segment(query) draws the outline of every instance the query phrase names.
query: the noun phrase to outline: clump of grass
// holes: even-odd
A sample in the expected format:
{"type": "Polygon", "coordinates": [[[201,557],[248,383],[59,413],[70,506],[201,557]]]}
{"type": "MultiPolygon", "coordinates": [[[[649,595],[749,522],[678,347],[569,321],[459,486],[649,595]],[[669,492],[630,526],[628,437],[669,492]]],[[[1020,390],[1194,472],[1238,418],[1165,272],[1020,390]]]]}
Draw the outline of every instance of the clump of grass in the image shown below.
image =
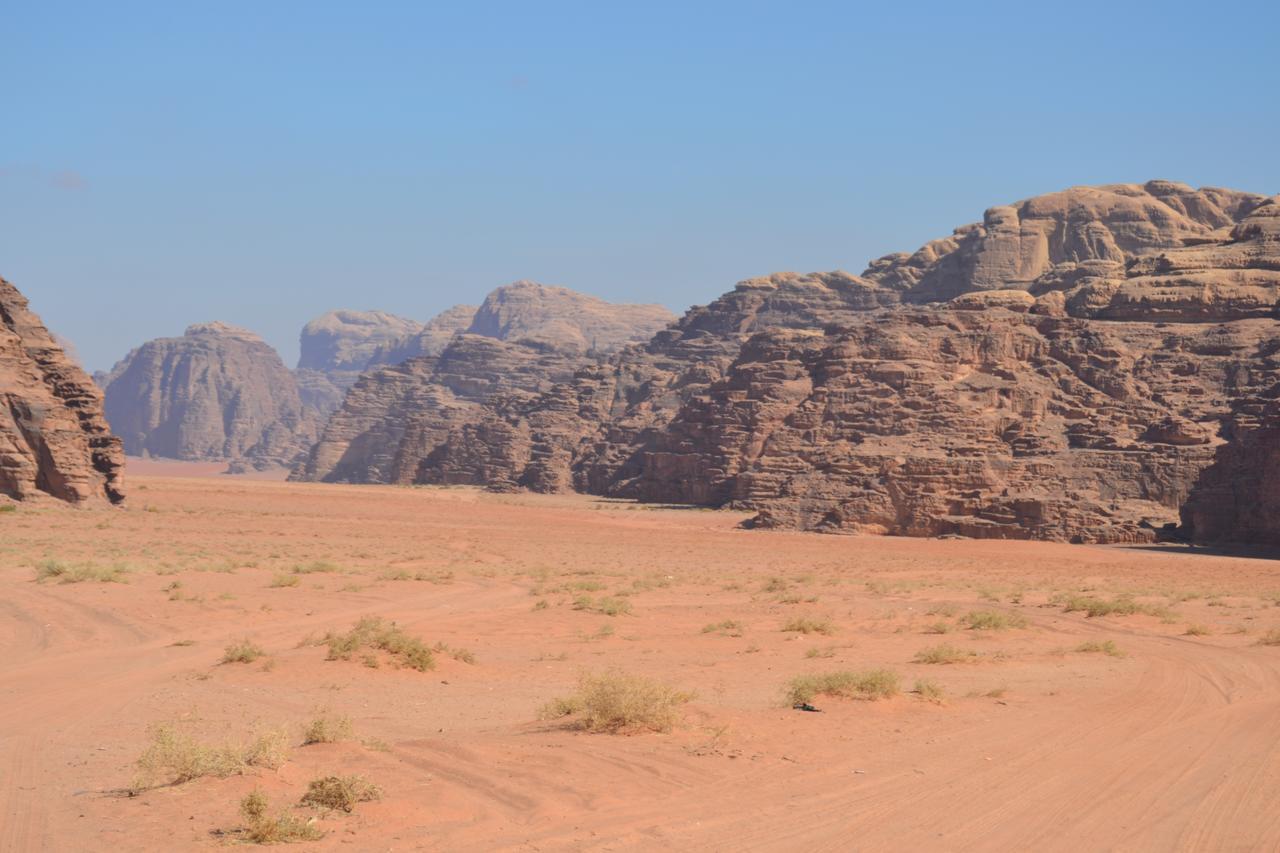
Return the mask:
{"type": "Polygon", "coordinates": [[[605,596],[595,600],[590,595],[579,595],[574,601],[572,606],[574,610],[594,612],[609,616],[614,616],[632,613],[632,605],[628,600],[611,596],[605,596]]]}
{"type": "Polygon", "coordinates": [[[918,652],[913,658],[913,662],[925,664],[952,664],[970,660],[977,656],[975,652],[964,650],[951,645],[943,644],[938,646],[928,647],[918,652]]]}
{"type": "Polygon", "coordinates": [[[297,575],[286,573],[276,573],[273,577],[268,586],[270,588],[283,588],[296,587],[300,585],[300,579],[297,575]]]}
{"type": "Polygon", "coordinates": [[[380,788],[359,775],[329,776],[314,779],[309,782],[307,791],[301,799],[301,804],[347,812],[353,811],[357,803],[379,800],[382,793],[380,788]]]}
{"type": "Polygon", "coordinates": [[[7,503],[5,504],[0,504],[0,514],[7,513],[17,513],[17,506],[14,504],[7,503]]]}
{"type": "Polygon", "coordinates": [[[936,704],[942,704],[945,695],[943,690],[937,682],[927,679],[919,679],[915,681],[912,692],[920,696],[921,698],[936,704]]]}
{"type": "Polygon", "coordinates": [[[871,700],[891,697],[899,693],[899,679],[896,673],[885,669],[877,669],[861,672],[843,671],[799,676],[791,680],[785,690],[786,701],[793,705],[806,703],[820,695],[871,700]]]}
{"type": "Polygon", "coordinates": [[[1277,628],[1268,630],[1257,642],[1258,645],[1269,646],[1280,646],[1280,628],[1277,628]]]}
{"type": "Polygon", "coordinates": [[[970,611],[964,618],[965,623],[971,630],[1002,630],[1014,628],[1026,628],[1027,620],[1019,614],[1012,614],[990,610],[980,610],[978,611],[970,611]]]}
{"type": "Polygon", "coordinates": [[[810,647],[803,656],[807,659],[824,659],[833,658],[837,650],[833,647],[823,647],[825,648],[810,647]]]}
{"type": "Polygon", "coordinates": [[[935,616],[954,617],[958,612],[958,608],[953,604],[941,604],[933,607],[926,611],[926,615],[935,616]]]}
{"type": "Polygon", "coordinates": [[[323,833],[309,820],[283,812],[273,816],[268,815],[269,802],[265,794],[258,788],[243,798],[240,805],[240,812],[246,824],[241,834],[246,841],[257,844],[270,844],[317,840],[323,837],[323,833]]]}
{"type": "Polygon", "coordinates": [[[534,605],[532,609],[533,611],[537,611],[549,609],[550,605],[547,599],[543,598],[538,600],[534,605]]]}
{"type": "Polygon", "coordinates": [[[761,591],[765,593],[779,593],[784,592],[790,588],[790,584],[786,579],[779,577],[772,577],[763,585],[761,591]]]}
{"type": "Polygon", "coordinates": [[[1054,603],[1062,603],[1065,612],[1083,612],[1090,618],[1104,616],[1120,616],[1144,614],[1165,618],[1172,616],[1170,609],[1161,605],[1145,604],[1138,602],[1130,596],[1119,596],[1113,599],[1108,599],[1092,596],[1068,596],[1064,598],[1056,597],[1054,603]]]}
{"type": "Polygon", "coordinates": [[[266,655],[265,650],[246,638],[227,646],[221,660],[222,664],[237,663],[250,663],[266,655]]]}
{"type": "Polygon", "coordinates": [[[1075,651],[1081,653],[1099,653],[1118,658],[1125,656],[1125,653],[1111,640],[1105,641],[1093,641],[1082,643],[1075,648],[1075,651]]]}
{"type": "Polygon", "coordinates": [[[339,573],[343,572],[343,568],[333,563],[325,561],[313,561],[309,563],[295,565],[291,571],[295,574],[334,573],[339,573]]]}
{"type": "Polygon", "coordinates": [[[59,583],[75,583],[91,581],[105,583],[127,583],[126,576],[131,569],[121,564],[102,566],[90,563],[80,563],[74,564],[48,558],[36,565],[36,581],[42,583],[48,580],[55,580],[59,583]]]}
{"type": "Polygon", "coordinates": [[[477,661],[474,653],[467,649],[462,647],[454,647],[442,642],[437,642],[433,649],[433,651],[447,655],[453,659],[468,664],[473,664],[477,661]]]}
{"type": "Polygon", "coordinates": [[[434,668],[435,662],[433,650],[420,640],[407,634],[392,622],[387,622],[379,617],[366,616],[360,619],[350,631],[344,634],[327,633],[318,643],[328,646],[327,660],[351,660],[357,653],[367,650],[380,650],[399,660],[403,665],[418,671],[426,671],[434,668]]]}
{"type": "Polygon", "coordinates": [[[950,623],[942,621],[938,621],[925,627],[924,633],[929,634],[938,634],[938,635],[950,633],[954,630],[954,626],[950,623]]]}
{"type": "Polygon", "coordinates": [[[576,717],[575,726],[589,732],[602,733],[668,732],[679,718],[679,706],[689,701],[692,695],[642,676],[610,671],[600,674],[585,674],[581,676],[576,692],[568,697],[554,699],[541,709],[541,719],[557,719],[569,716],[576,717]]]}
{"type": "Polygon", "coordinates": [[[716,633],[724,636],[737,637],[742,637],[745,626],[737,620],[724,620],[717,623],[711,623],[706,625],[701,629],[701,633],[705,634],[716,633]]]}
{"type": "Polygon", "coordinates": [[[814,633],[828,636],[835,633],[835,626],[829,619],[799,616],[788,620],[781,629],[782,632],[792,632],[806,634],[814,633]]]}
{"type": "Polygon", "coordinates": [[[190,639],[181,639],[183,640],[178,640],[170,644],[169,643],[170,647],[186,647],[195,645],[195,641],[190,639]]]}
{"type": "Polygon", "coordinates": [[[272,731],[259,735],[246,744],[208,745],[180,731],[171,723],[154,725],[150,731],[151,742],[136,762],[138,773],[133,786],[133,790],[142,790],[160,784],[182,784],[197,778],[209,776],[222,778],[245,773],[252,767],[279,768],[287,757],[287,734],[281,731],[272,731]]]}
{"type": "Polygon", "coordinates": [[[1206,636],[1211,633],[1210,629],[1205,625],[1197,623],[1193,623],[1186,626],[1184,633],[1185,636],[1206,636]]]}
{"type": "Polygon", "coordinates": [[[303,745],[308,745],[322,743],[335,743],[354,739],[354,730],[351,719],[344,715],[335,715],[325,711],[321,711],[304,727],[303,738],[303,745]]]}

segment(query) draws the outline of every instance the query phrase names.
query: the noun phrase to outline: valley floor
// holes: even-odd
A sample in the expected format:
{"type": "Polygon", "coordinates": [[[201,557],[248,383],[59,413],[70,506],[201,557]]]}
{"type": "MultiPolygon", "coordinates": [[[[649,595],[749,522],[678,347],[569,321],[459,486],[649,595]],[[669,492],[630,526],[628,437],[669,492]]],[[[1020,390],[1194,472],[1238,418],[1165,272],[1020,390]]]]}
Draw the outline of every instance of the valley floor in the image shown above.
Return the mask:
{"type": "Polygon", "coordinates": [[[742,514],[641,506],[578,496],[493,495],[474,490],[307,485],[223,477],[131,476],[129,509],[76,510],[47,505],[0,514],[0,851],[208,850],[238,839],[240,800],[254,788],[326,834],[302,850],[1276,850],[1280,837],[1280,561],[1173,549],[1070,546],[1039,543],[839,537],[737,529],[742,514]],[[580,673],[614,670],[651,677],[696,694],[670,734],[594,735],[538,719],[542,705],[573,690],[580,673]],[[279,768],[138,789],[136,761],[159,723],[208,743],[242,742],[268,731],[286,731],[288,752],[279,768]],[[429,672],[400,667],[385,652],[332,661],[314,639],[377,615],[442,648],[429,672]],[[901,693],[875,701],[815,696],[818,714],[794,710],[782,698],[788,681],[804,674],[883,668],[900,676],[901,693]],[[382,788],[382,799],[333,813],[296,806],[311,778],[357,772],[382,788]],[[353,739],[302,746],[302,727],[320,713],[351,718],[353,739]],[[221,663],[226,647],[246,639],[267,653],[250,663],[221,663]],[[1091,617],[1070,604],[1117,611],[1091,617]],[[796,619],[817,632],[782,631],[796,619]]]}

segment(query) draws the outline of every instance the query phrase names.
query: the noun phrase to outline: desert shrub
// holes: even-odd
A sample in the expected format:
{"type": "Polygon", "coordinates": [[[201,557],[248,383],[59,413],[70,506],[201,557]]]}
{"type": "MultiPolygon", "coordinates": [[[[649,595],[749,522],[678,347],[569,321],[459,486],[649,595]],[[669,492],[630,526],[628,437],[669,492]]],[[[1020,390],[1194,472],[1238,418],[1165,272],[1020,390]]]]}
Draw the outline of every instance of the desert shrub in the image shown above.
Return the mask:
{"type": "Polygon", "coordinates": [[[836,649],[832,647],[817,648],[817,647],[808,648],[804,656],[807,659],[822,659],[833,658],[836,653],[836,649]]]}
{"type": "Polygon", "coordinates": [[[1184,632],[1184,635],[1189,636],[1208,636],[1211,632],[1207,626],[1198,623],[1196,624],[1188,624],[1184,632]]]}
{"type": "Polygon", "coordinates": [[[912,658],[915,663],[930,664],[952,664],[970,660],[977,656],[975,652],[964,650],[951,645],[944,644],[923,649],[912,658]]]}
{"type": "Polygon", "coordinates": [[[150,743],[135,763],[138,772],[133,789],[140,790],[159,784],[181,784],[197,778],[209,776],[222,778],[245,773],[252,767],[278,768],[287,759],[287,735],[279,731],[272,731],[258,736],[246,744],[229,744],[213,745],[202,743],[191,736],[178,731],[174,724],[164,723],[151,727],[150,743]]]}
{"type": "Polygon", "coordinates": [[[835,633],[835,626],[828,618],[802,617],[793,618],[787,621],[780,630],[784,632],[795,632],[805,634],[815,633],[823,635],[830,635],[835,633]]]}
{"type": "Polygon", "coordinates": [[[344,634],[327,633],[318,643],[328,646],[327,660],[349,660],[360,651],[368,649],[384,651],[400,661],[404,665],[419,671],[426,671],[434,668],[435,662],[433,650],[420,640],[405,633],[401,628],[378,617],[367,616],[360,619],[350,631],[344,634]]]}
{"type": "Polygon", "coordinates": [[[334,573],[339,573],[343,572],[343,568],[333,563],[325,561],[313,561],[309,563],[295,565],[291,571],[295,574],[334,573]]]}
{"type": "Polygon", "coordinates": [[[790,681],[785,691],[787,701],[791,704],[807,703],[818,695],[872,700],[891,697],[899,693],[899,680],[896,673],[885,669],[878,669],[860,672],[844,671],[798,676],[790,681]]]}
{"type": "Polygon", "coordinates": [[[265,794],[258,788],[243,798],[240,805],[241,814],[246,824],[245,828],[240,833],[246,841],[258,844],[270,844],[317,840],[323,837],[323,833],[309,820],[283,812],[274,816],[269,816],[269,802],[265,794]]]}
{"type": "Polygon", "coordinates": [[[265,650],[246,638],[226,647],[221,662],[225,664],[234,663],[249,663],[262,657],[266,654],[265,650]]]}
{"type": "Polygon", "coordinates": [[[17,506],[14,504],[7,504],[0,504],[0,514],[9,513],[17,513],[17,506]]]}
{"type": "Polygon", "coordinates": [[[303,738],[303,744],[308,745],[320,743],[334,743],[354,739],[354,731],[351,719],[344,715],[335,715],[323,710],[304,727],[303,738]]]}
{"type": "Polygon", "coordinates": [[[544,706],[541,712],[542,719],[555,719],[571,716],[576,717],[575,725],[587,731],[601,733],[668,732],[679,718],[678,707],[691,699],[692,695],[647,678],[613,671],[600,674],[584,674],[580,679],[576,692],[568,697],[558,698],[544,706]]]}
{"type": "Polygon", "coordinates": [[[927,679],[919,679],[915,681],[912,692],[920,696],[921,698],[936,704],[941,704],[945,695],[943,690],[937,682],[927,679]]]}
{"type": "Polygon", "coordinates": [[[433,649],[433,651],[447,655],[453,659],[468,664],[473,664],[477,661],[474,653],[467,649],[462,647],[454,647],[442,642],[437,642],[433,649]]]}
{"type": "Polygon", "coordinates": [[[741,622],[734,620],[724,620],[717,623],[711,623],[706,625],[701,629],[701,633],[706,634],[715,633],[727,636],[736,637],[741,637],[745,626],[741,622]]]}
{"type": "Polygon", "coordinates": [[[1027,624],[1026,618],[1018,614],[1011,614],[998,611],[986,610],[971,611],[964,617],[964,621],[971,630],[1001,630],[1013,628],[1024,628],[1027,624]]]}
{"type": "Polygon", "coordinates": [[[381,789],[361,776],[355,775],[346,776],[329,776],[316,779],[309,782],[307,791],[301,799],[301,804],[347,812],[353,811],[356,804],[381,799],[381,789]]]}
{"type": "Polygon", "coordinates": [[[1125,653],[1111,640],[1105,641],[1092,641],[1083,643],[1075,648],[1075,652],[1086,653],[1099,653],[1114,657],[1124,657],[1125,653]]]}
{"type": "Polygon", "coordinates": [[[269,584],[269,588],[281,588],[296,587],[300,585],[300,578],[296,575],[282,572],[275,574],[269,584]]]}
{"type": "Polygon", "coordinates": [[[628,600],[611,596],[607,596],[595,599],[588,595],[581,595],[575,598],[572,606],[574,610],[579,610],[600,613],[604,615],[613,616],[628,614],[632,612],[632,605],[628,600]]]}
{"type": "Polygon", "coordinates": [[[954,617],[958,612],[958,608],[953,604],[936,605],[926,611],[926,615],[935,616],[954,617]]]}
{"type": "Polygon", "coordinates": [[[42,583],[48,580],[55,580],[59,583],[74,583],[90,581],[106,583],[127,583],[126,576],[131,569],[121,564],[102,566],[90,563],[80,563],[74,564],[48,558],[36,565],[36,581],[42,583]]]}
{"type": "Polygon", "coordinates": [[[929,625],[924,629],[924,633],[929,634],[946,634],[954,631],[954,626],[947,622],[939,621],[929,625]]]}
{"type": "Polygon", "coordinates": [[[771,577],[762,587],[762,592],[769,593],[779,593],[784,592],[789,589],[790,584],[786,579],[779,577],[771,577]]]}
{"type": "Polygon", "coordinates": [[[1065,612],[1084,612],[1087,617],[1118,616],[1145,614],[1164,618],[1171,616],[1171,611],[1166,607],[1160,605],[1144,604],[1138,602],[1130,596],[1119,596],[1113,599],[1076,595],[1077,596],[1055,597],[1054,603],[1062,603],[1065,612]]]}
{"type": "Polygon", "coordinates": [[[1257,644],[1267,646],[1280,646],[1280,628],[1275,628],[1268,631],[1258,640],[1257,644]]]}

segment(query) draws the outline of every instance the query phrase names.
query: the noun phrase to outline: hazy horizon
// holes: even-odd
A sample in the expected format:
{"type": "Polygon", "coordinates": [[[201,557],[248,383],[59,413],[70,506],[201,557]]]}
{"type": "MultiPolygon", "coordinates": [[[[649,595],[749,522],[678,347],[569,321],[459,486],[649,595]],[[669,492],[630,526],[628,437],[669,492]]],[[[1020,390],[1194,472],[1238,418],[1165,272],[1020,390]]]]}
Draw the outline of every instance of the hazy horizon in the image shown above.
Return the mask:
{"type": "Polygon", "coordinates": [[[13,129],[0,148],[0,275],[16,283],[53,331],[71,341],[89,370],[105,369],[147,339],[180,334],[190,324],[218,319],[254,330],[296,364],[298,332],[308,319],[332,309],[382,310],[423,321],[456,302],[478,303],[493,288],[524,277],[617,301],[662,303],[676,312],[713,299],[741,279],[782,270],[860,270],[886,252],[907,251],[980,217],[985,208],[1073,185],[1171,180],[1272,194],[1280,190],[1273,46],[1280,10],[1259,2],[1210,18],[1198,7],[1165,4],[1147,11],[1093,3],[1051,11],[997,3],[984,16],[938,3],[903,11],[853,10],[834,4],[657,4],[621,10],[578,4],[437,9],[393,2],[357,9],[321,4],[223,4],[202,11],[145,3],[117,7],[32,5],[7,11],[3,101],[13,129]]]}

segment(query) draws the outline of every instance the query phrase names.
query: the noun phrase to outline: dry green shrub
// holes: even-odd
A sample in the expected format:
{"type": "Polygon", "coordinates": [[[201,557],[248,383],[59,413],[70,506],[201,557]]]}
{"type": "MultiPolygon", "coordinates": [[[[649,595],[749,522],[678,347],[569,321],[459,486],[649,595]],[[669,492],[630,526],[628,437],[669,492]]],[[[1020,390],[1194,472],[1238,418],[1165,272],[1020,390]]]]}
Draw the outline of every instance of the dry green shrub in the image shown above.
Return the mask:
{"type": "Polygon", "coordinates": [[[257,844],[270,844],[317,840],[323,837],[323,832],[313,825],[313,819],[309,820],[283,812],[273,816],[268,816],[269,802],[265,794],[260,789],[256,789],[241,800],[240,811],[246,825],[240,834],[246,841],[257,844]]]}
{"type": "Polygon", "coordinates": [[[245,637],[240,641],[227,646],[221,660],[222,664],[237,663],[249,663],[266,655],[266,651],[245,637]]]}
{"type": "Polygon", "coordinates": [[[590,732],[604,733],[669,732],[679,718],[678,707],[691,699],[692,695],[645,677],[610,671],[600,674],[585,674],[581,676],[576,692],[569,697],[557,698],[543,707],[540,716],[544,719],[557,719],[569,716],[577,717],[575,726],[590,732]]]}
{"type": "Polygon", "coordinates": [[[1189,624],[1184,631],[1184,636],[1206,636],[1211,634],[1211,630],[1206,626],[1202,624],[1195,623],[1193,624],[1189,624]]]}
{"type": "Polygon", "coordinates": [[[351,813],[359,802],[375,801],[381,798],[382,793],[380,788],[359,775],[329,776],[316,779],[309,782],[307,791],[301,799],[301,804],[351,813]]]}
{"type": "Polygon", "coordinates": [[[1099,653],[1114,657],[1124,657],[1125,653],[1111,640],[1104,641],[1091,641],[1080,644],[1075,649],[1076,652],[1083,653],[1099,653]]]}
{"type": "Polygon", "coordinates": [[[786,622],[781,629],[782,632],[794,632],[806,634],[814,633],[824,635],[830,635],[835,633],[835,626],[829,619],[812,617],[794,617],[786,622]]]}
{"type": "Polygon", "coordinates": [[[393,622],[387,622],[379,617],[367,616],[360,619],[349,632],[342,634],[327,633],[318,643],[328,646],[327,660],[349,660],[362,650],[381,650],[399,660],[403,665],[418,671],[425,671],[435,668],[435,659],[432,649],[419,639],[407,634],[393,622]]]}
{"type": "Polygon", "coordinates": [[[300,579],[297,575],[286,573],[276,573],[269,584],[269,588],[281,588],[296,587],[300,585],[300,579]]]}
{"type": "Polygon", "coordinates": [[[786,700],[793,705],[805,703],[820,695],[871,700],[893,697],[899,692],[899,679],[896,673],[885,669],[878,669],[860,672],[844,671],[798,676],[790,681],[785,691],[786,700]]]}
{"type": "Polygon", "coordinates": [[[990,610],[983,610],[979,611],[971,611],[964,617],[964,621],[971,630],[1002,630],[1014,628],[1026,628],[1027,620],[1019,614],[1013,614],[990,610]]]}
{"type": "Polygon", "coordinates": [[[288,736],[284,731],[269,731],[244,744],[208,745],[180,731],[171,722],[152,726],[150,733],[151,742],[136,762],[138,773],[133,786],[133,790],[141,790],[163,784],[176,785],[207,776],[222,778],[245,773],[252,767],[279,768],[287,758],[288,736]]]}
{"type": "Polygon", "coordinates": [[[701,633],[706,634],[716,633],[724,636],[737,637],[742,637],[745,626],[737,620],[724,620],[720,622],[707,624],[701,629],[701,633]]]}
{"type": "Polygon", "coordinates": [[[605,596],[595,600],[589,595],[579,595],[574,601],[572,606],[574,610],[594,612],[609,616],[625,615],[632,612],[632,605],[628,600],[611,596],[605,596]]]}
{"type": "Polygon", "coordinates": [[[78,563],[74,564],[48,558],[36,565],[36,581],[42,583],[48,580],[55,580],[61,584],[91,581],[106,583],[127,583],[126,575],[132,570],[127,566],[122,564],[113,564],[109,566],[101,566],[90,563],[78,563]]]}
{"type": "Polygon", "coordinates": [[[928,679],[919,679],[914,682],[913,692],[925,700],[937,704],[942,704],[945,694],[941,686],[935,681],[928,679]]]}
{"type": "Polygon", "coordinates": [[[335,743],[354,739],[354,730],[351,719],[344,715],[336,715],[326,711],[321,711],[304,727],[303,736],[303,744],[308,745],[320,743],[335,743]]]}
{"type": "Polygon", "coordinates": [[[978,655],[974,652],[946,644],[921,649],[914,657],[912,662],[926,664],[953,664],[972,660],[978,655]]]}
{"type": "Polygon", "coordinates": [[[1140,603],[1130,596],[1119,596],[1113,599],[1108,599],[1092,596],[1073,595],[1073,596],[1054,596],[1052,603],[1062,604],[1065,612],[1084,612],[1087,617],[1120,616],[1143,614],[1165,618],[1172,617],[1172,612],[1166,606],[1140,603]]]}

